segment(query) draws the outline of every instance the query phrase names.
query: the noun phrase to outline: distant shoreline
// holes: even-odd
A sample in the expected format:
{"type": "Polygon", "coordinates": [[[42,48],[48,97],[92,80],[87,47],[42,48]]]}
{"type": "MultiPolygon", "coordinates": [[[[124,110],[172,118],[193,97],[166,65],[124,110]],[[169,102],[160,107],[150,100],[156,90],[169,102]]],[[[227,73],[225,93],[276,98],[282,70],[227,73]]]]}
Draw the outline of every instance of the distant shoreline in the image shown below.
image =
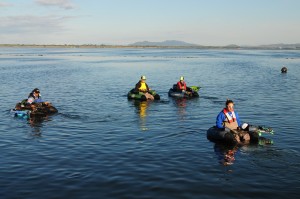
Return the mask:
{"type": "Polygon", "coordinates": [[[225,49],[246,50],[296,50],[300,50],[300,47],[283,47],[255,46],[242,46],[244,47],[234,45],[224,46],[171,46],[156,46],[148,45],[150,46],[130,45],[94,45],[90,44],[84,45],[86,44],[80,45],[65,45],[45,44],[46,45],[38,44],[0,44],[0,48],[8,47],[13,48],[133,48],[148,49],[146,48],[153,49],[225,49]]]}

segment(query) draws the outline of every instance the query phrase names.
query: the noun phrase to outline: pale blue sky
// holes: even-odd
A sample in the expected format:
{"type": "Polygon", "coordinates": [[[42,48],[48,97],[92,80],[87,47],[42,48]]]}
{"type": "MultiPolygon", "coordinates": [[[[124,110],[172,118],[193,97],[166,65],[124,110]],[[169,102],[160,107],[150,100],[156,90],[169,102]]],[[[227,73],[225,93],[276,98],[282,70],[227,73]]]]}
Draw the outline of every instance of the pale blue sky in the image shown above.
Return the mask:
{"type": "Polygon", "coordinates": [[[300,0],[295,0],[0,0],[0,43],[45,44],[118,44],[125,45],[139,41],[151,41],[178,40],[201,45],[226,45],[230,44],[245,45],[252,45],[286,43],[300,43],[300,0]]]}

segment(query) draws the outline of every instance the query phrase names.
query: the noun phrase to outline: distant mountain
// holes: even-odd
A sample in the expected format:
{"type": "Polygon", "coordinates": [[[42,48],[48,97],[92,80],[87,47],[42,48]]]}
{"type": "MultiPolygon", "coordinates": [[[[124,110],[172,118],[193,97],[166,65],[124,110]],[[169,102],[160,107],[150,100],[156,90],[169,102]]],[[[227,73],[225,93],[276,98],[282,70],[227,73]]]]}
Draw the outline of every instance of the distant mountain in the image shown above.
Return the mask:
{"type": "Polygon", "coordinates": [[[0,48],[3,47],[40,47],[45,48],[50,47],[73,48],[126,48],[130,47],[131,48],[139,47],[146,48],[181,48],[204,49],[250,49],[254,50],[258,49],[277,50],[300,50],[300,43],[292,44],[285,44],[281,43],[281,44],[258,45],[254,46],[246,45],[238,46],[240,45],[233,44],[222,46],[207,46],[188,43],[182,41],[172,40],[165,40],[167,41],[159,42],[151,42],[147,41],[132,43],[134,44],[124,45],[107,45],[103,44],[99,45],[95,44],[81,44],[77,45],[71,44],[0,44],[0,48]]]}
{"type": "Polygon", "coordinates": [[[299,50],[300,48],[300,43],[294,44],[271,44],[267,45],[247,46],[241,46],[233,44],[228,45],[224,46],[206,46],[189,43],[183,41],[173,40],[165,40],[167,41],[157,42],[151,42],[147,41],[137,42],[127,45],[129,46],[152,47],[182,47],[201,48],[208,48],[227,49],[275,49],[281,49],[294,50],[292,49],[299,50]]]}
{"type": "Polygon", "coordinates": [[[131,46],[182,46],[186,47],[191,46],[198,46],[198,45],[185,42],[181,41],[173,40],[165,40],[167,41],[159,42],[150,42],[148,41],[136,42],[128,45],[131,46]]]}

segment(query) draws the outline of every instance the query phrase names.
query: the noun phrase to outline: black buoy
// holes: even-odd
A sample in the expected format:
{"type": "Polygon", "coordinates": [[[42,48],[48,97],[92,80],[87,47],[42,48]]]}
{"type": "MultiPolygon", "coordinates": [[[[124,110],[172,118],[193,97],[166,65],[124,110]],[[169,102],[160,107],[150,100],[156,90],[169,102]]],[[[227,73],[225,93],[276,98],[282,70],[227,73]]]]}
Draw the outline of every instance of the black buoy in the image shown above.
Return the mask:
{"type": "Polygon", "coordinates": [[[283,66],[285,67],[282,67],[281,72],[283,73],[287,73],[287,67],[283,66]]]}

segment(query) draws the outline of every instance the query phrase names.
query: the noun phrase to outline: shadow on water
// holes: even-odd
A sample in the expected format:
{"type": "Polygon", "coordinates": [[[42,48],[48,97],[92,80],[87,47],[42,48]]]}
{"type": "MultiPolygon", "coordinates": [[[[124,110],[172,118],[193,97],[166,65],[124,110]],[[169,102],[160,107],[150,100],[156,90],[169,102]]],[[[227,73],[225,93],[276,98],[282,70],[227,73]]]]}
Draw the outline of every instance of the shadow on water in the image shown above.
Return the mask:
{"type": "Polygon", "coordinates": [[[58,115],[64,118],[75,120],[83,120],[85,118],[86,120],[86,117],[84,117],[84,118],[79,115],[66,113],[58,113],[58,115]]]}
{"type": "Polygon", "coordinates": [[[201,98],[207,100],[211,101],[213,104],[220,104],[224,103],[225,100],[223,99],[221,99],[218,97],[209,96],[201,95],[201,98]]]}

